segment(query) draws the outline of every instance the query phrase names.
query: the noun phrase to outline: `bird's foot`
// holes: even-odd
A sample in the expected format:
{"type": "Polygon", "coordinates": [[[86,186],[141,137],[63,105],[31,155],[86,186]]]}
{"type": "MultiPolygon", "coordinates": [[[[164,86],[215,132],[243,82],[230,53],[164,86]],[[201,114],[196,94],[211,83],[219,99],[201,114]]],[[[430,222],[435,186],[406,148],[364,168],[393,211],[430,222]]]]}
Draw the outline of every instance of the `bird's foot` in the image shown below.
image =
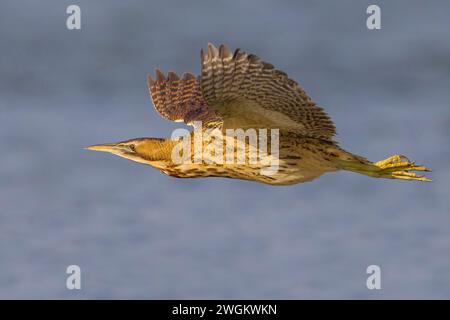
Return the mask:
{"type": "Polygon", "coordinates": [[[424,166],[417,165],[406,157],[401,155],[395,155],[383,160],[379,161],[373,164],[380,168],[382,173],[383,177],[397,179],[411,180],[428,181],[433,181],[423,175],[419,175],[411,171],[427,172],[432,171],[424,166]]]}

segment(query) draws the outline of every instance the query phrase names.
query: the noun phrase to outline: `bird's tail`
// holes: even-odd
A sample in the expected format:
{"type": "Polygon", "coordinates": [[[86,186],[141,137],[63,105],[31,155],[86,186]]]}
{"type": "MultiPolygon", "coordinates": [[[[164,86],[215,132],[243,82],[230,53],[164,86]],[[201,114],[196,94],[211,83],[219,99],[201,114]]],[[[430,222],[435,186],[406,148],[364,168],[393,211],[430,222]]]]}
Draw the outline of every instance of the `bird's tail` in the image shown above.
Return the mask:
{"type": "Polygon", "coordinates": [[[401,155],[395,155],[383,160],[376,162],[371,162],[362,157],[347,153],[351,155],[345,159],[340,158],[336,160],[341,169],[358,173],[373,177],[380,178],[411,180],[424,181],[432,181],[423,175],[420,175],[412,171],[421,172],[432,171],[421,165],[417,165],[406,157],[401,155]]]}

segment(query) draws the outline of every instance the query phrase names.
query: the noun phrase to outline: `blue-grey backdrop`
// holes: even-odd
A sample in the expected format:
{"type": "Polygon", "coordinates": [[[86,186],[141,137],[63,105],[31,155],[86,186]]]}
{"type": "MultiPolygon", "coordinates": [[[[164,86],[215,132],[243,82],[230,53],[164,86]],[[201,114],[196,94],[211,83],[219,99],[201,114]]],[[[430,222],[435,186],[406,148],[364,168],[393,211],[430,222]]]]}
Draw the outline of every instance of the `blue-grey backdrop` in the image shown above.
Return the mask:
{"type": "Polygon", "coordinates": [[[275,1],[263,0],[239,1],[76,1],[7,1],[0,2],[0,298],[450,298],[450,166],[450,25],[448,1],[275,1]],[[178,126],[159,117],[152,108],[146,85],[146,75],[157,67],[178,72],[199,71],[199,50],[210,41],[255,53],[295,78],[320,106],[324,106],[337,125],[341,146],[376,161],[398,152],[434,169],[432,183],[379,180],[344,172],[326,175],[313,182],[286,187],[273,187],[238,180],[216,179],[186,180],[170,178],[153,169],[112,156],[83,150],[82,146],[142,136],[166,137],[178,126]],[[382,7],[382,30],[370,32],[366,27],[366,7],[373,2],[382,7]],[[82,291],[70,291],[65,288],[66,266],[76,264],[82,268],[82,291]],[[377,263],[382,269],[382,290],[366,289],[366,266],[377,263]],[[82,11],[82,30],[66,30],[67,5],[78,4],[82,11]]]}

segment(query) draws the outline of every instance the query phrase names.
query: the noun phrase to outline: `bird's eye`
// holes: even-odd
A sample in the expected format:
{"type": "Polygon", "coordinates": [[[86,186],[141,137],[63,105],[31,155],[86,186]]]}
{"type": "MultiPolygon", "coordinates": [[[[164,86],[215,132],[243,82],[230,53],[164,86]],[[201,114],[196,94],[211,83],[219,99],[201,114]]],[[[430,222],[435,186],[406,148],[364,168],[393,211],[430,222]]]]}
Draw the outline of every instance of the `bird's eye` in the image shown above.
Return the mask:
{"type": "Polygon", "coordinates": [[[134,152],[137,150],[135,150],[135,146],[136,145],[133,144],[129,145],[130,150],[134,152]]]}

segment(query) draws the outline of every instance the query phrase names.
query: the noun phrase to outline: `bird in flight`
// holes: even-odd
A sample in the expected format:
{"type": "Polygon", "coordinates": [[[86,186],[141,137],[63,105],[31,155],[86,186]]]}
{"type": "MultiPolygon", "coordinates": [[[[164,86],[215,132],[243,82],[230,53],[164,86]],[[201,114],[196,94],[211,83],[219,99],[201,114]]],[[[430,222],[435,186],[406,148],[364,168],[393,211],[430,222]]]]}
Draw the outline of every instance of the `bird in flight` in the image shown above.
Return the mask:
{"type": "Polygon", "coordinates": [[[315,104],[300,86],[283,72],[278,70],[255,55],[237,49],[233,54],[224,44],[218,48],[208,43],[208,51],[201,51],[201,74],[197,77],[189,72],[180,77],[172,71],[165,75],[157,69],[155,79],[148,75],[148,87],[155,109],[163,117],[174,122],[183,122],[195,128],[181,137],[165,139],[157,138],[138,138],[119,142],[89,146],[89,150],[108,152],[127,159],[152,166],[171,176],[182,178],[213,177],[223,177],[255,181],[272,185],[287,185],[310,181],[327,172],[346,170],[372,177],[424,181],[432,181],[426,177],[417,173],[430,170],[409,160],[405,156],[395,155],[376,163],[342,149],[334,139],[335,126],[323,109],[315,104]]]}

